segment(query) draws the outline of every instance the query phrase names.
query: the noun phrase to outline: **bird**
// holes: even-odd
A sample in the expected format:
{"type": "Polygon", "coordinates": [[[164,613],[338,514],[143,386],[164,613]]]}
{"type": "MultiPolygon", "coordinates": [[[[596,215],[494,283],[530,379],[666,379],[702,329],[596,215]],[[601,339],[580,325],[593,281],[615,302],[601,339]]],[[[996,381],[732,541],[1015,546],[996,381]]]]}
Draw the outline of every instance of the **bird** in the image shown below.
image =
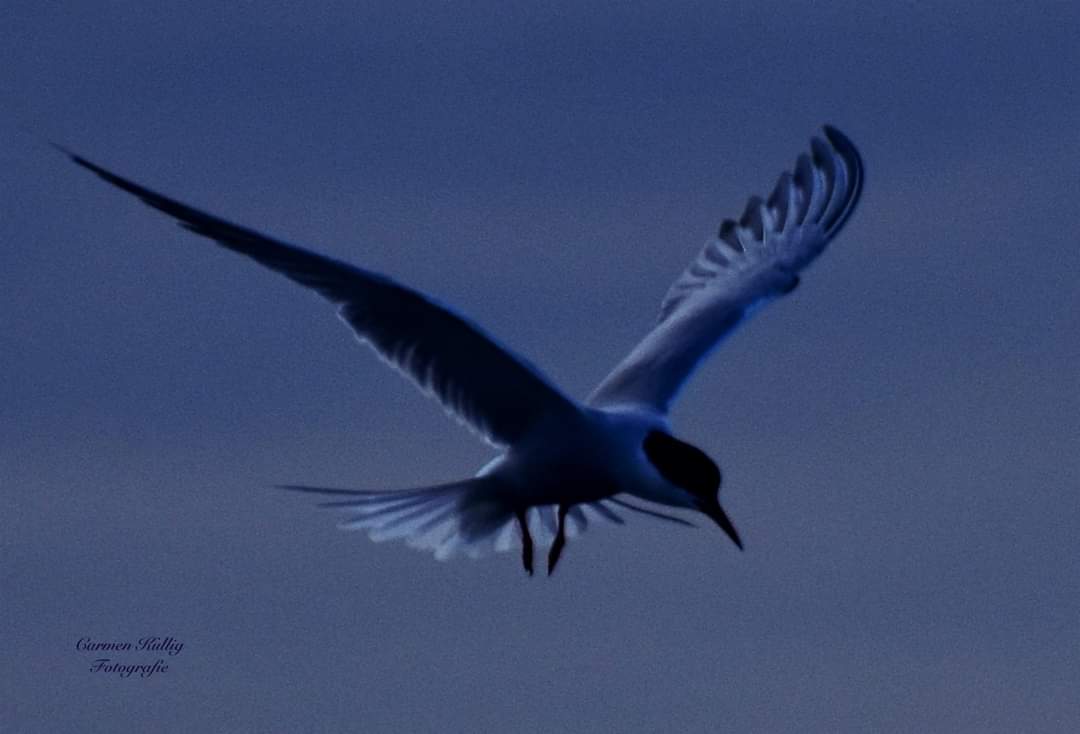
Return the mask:
{"type": "Polygon", "coordinates": [[[862,159],[854,144],[835,127],[826,124],[789,170],[781,173],[769,197],[751,196],[739,219],[726,219],[667,291],[653,327],[583,402],[567,396],[526,359],[510,351],[468,319],[430,296],[388,277],[235,224],[158,193],[110,171],[61,146],[55,146],[78,165],[172,218],[182,227],[281,274],[329,301],[355,336],[496,449],[497,455],[469,479],[404,490],[349,489],[293,484],[283,488],[323,496],[320,505],[345,512],[341,528],[366,530],[372,540],[402,539],[412,547],[433,552],[437,560],[520,548],[522,568],[531,576],[534,570],[534,535],[548,547],[547,574],[554,572],[568,539],[598,520],[623,525],[623,509],[687,526],[694,523],[657,507],[696,511],[715,523],[741,551],[744,541],[719,501],[722,476],[719,466],[705,451],[675,436],[668,416],[673,402],[690,376],[721,342],[762,305],[794,291],[802,272],[846,225],[860,198],[865,175],[862,159]]]}

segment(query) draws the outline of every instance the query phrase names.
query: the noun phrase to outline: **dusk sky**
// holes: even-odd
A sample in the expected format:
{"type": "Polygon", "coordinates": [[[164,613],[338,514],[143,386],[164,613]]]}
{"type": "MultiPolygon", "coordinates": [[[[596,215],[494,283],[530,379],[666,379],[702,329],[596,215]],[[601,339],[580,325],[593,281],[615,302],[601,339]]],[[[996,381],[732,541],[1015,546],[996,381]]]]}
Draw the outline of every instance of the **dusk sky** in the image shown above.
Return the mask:
{"type": "Polygon", "coordinates": [[[1078,732],[1080,717],[1080,4],[751,2],[44,3],[14,0],[0,25],[0,481],[6,508],[0,515],[0,731],[401,732],[1078,732]],[[336,530],[337,516],[272,486],[297,483],[385,490],[467,478],[494,454],[354,339],[326,304],[285,279],[190,233],[67,161],[47,144],[58,142],[123,175],[227,218],[389,275],[452,305],[540,368],[568,394],[582,399],[651,327],[666,289],[724,218],[738,216],[750,194],[766,194],[825,122],[837,126],[861,149],[868,175],[858,211],[793,293],[758,313],[694,377],[671,415],[675,434],[711,454],[724,469],[723,502],[747,545],[741,554],[717,527],[689,529],[636,516],[572,539],[553,578],[525,576],[515,553],[443,563],[406,547],[336,530]],[[134,641],[150,635],[183,642],[180,653],[116,652],[118,662],[169,664],[148,679],[90,670],[96,653],[76,649],[78,640],[134,641]]]}

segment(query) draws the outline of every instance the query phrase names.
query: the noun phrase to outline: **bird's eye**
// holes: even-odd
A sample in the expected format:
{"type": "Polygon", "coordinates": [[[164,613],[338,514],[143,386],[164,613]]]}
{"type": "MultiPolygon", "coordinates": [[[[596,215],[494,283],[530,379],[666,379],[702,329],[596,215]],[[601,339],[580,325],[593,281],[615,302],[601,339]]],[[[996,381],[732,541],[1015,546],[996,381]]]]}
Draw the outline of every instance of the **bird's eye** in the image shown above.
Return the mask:
{"type": "Polygon", "coordinates": [[[643,444],[644,452],[649,460],[666,480],[695,496],[714,498],[721,481],[721,474],[719,468],[704,452],[661,431],[652,431],[647,434],[643,444]]]}

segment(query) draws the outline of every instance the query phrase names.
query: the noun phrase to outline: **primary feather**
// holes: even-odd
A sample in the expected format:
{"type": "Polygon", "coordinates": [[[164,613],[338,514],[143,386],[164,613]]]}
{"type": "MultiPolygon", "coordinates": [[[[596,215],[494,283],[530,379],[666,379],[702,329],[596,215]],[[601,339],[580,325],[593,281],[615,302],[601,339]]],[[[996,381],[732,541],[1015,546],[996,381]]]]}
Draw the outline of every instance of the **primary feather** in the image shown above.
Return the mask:
{"type": "Polygon", "coordinates": [[[424,392],[437,398],[445,409],[496,446],[508,446],[519,440],[542,419],[577,410],[576,406],[545,380],[533,366],[501,346],[474,324],[428,297],[385,276],[298,247],[200,211],[119,176],[79,156],[65,151],[74,161],[110,183],[136,196],[148,205],[176,218],[184,228],[206,237],[231,250],[236,251],[314,291],[337,306],[340,317],[384,359],[413,380],[424,392]]]}
{"type": "Polygon", "coordinates": [[[864,168],[855,146],[834,127],[824,127],[827,143],[816,137],[811,142],[811,154],[798,156],[793,173],[783,172],[767,202],[756,196],[751,198],[739,220],[724,220],[717,234],[668,290],[655,327],[599,385],[588,402],[595,406],[632,405],[665,414],[690,374],[718,343],[759,306],[796,288],[799,272],[819,254],[844,225],[860,197],[864,168]]]}

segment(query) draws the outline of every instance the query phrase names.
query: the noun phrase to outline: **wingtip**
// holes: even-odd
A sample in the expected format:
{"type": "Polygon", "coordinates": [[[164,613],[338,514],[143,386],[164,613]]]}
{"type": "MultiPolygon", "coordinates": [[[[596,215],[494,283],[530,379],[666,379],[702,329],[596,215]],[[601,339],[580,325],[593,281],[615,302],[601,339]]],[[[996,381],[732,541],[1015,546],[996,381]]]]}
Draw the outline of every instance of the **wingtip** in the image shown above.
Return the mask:
{"type": "Polygon", "coordinates": [[[93,164],[66,146],[60,143],[47,139],[46,143],[73,162],[83,167],[92,168],[93,164]]]}
{"type": "Polygon", "coordinates": [[[854,147],[850,139],[835,126],[831,124],[825,123],[822,129],[827,139],[836,147],[854,147]]]}
{"type": "Polygon", "coordinates": [[[61,144],[51,140],[45,140],[46,143],[66,157],[73,159],[77,157],[69,148],[61,144]]]}
{"type": "Polygon", "coordinates": [[[52,141],[47,141],[49,145],[73,162],[111,183],[118,185],[122,182],[126,183],[119,177],[85,158],[62,144],[52,141]]]}
{"type": "Polygon", "coordinates": [[[836,127],[830,124],[824,124],[823,131],[830,144],[839,152],[850,159],[856,164],[860,174],[862,174],[864,169],[863,161],[858,149],[848,136],[843,133],[836,127]]]}

